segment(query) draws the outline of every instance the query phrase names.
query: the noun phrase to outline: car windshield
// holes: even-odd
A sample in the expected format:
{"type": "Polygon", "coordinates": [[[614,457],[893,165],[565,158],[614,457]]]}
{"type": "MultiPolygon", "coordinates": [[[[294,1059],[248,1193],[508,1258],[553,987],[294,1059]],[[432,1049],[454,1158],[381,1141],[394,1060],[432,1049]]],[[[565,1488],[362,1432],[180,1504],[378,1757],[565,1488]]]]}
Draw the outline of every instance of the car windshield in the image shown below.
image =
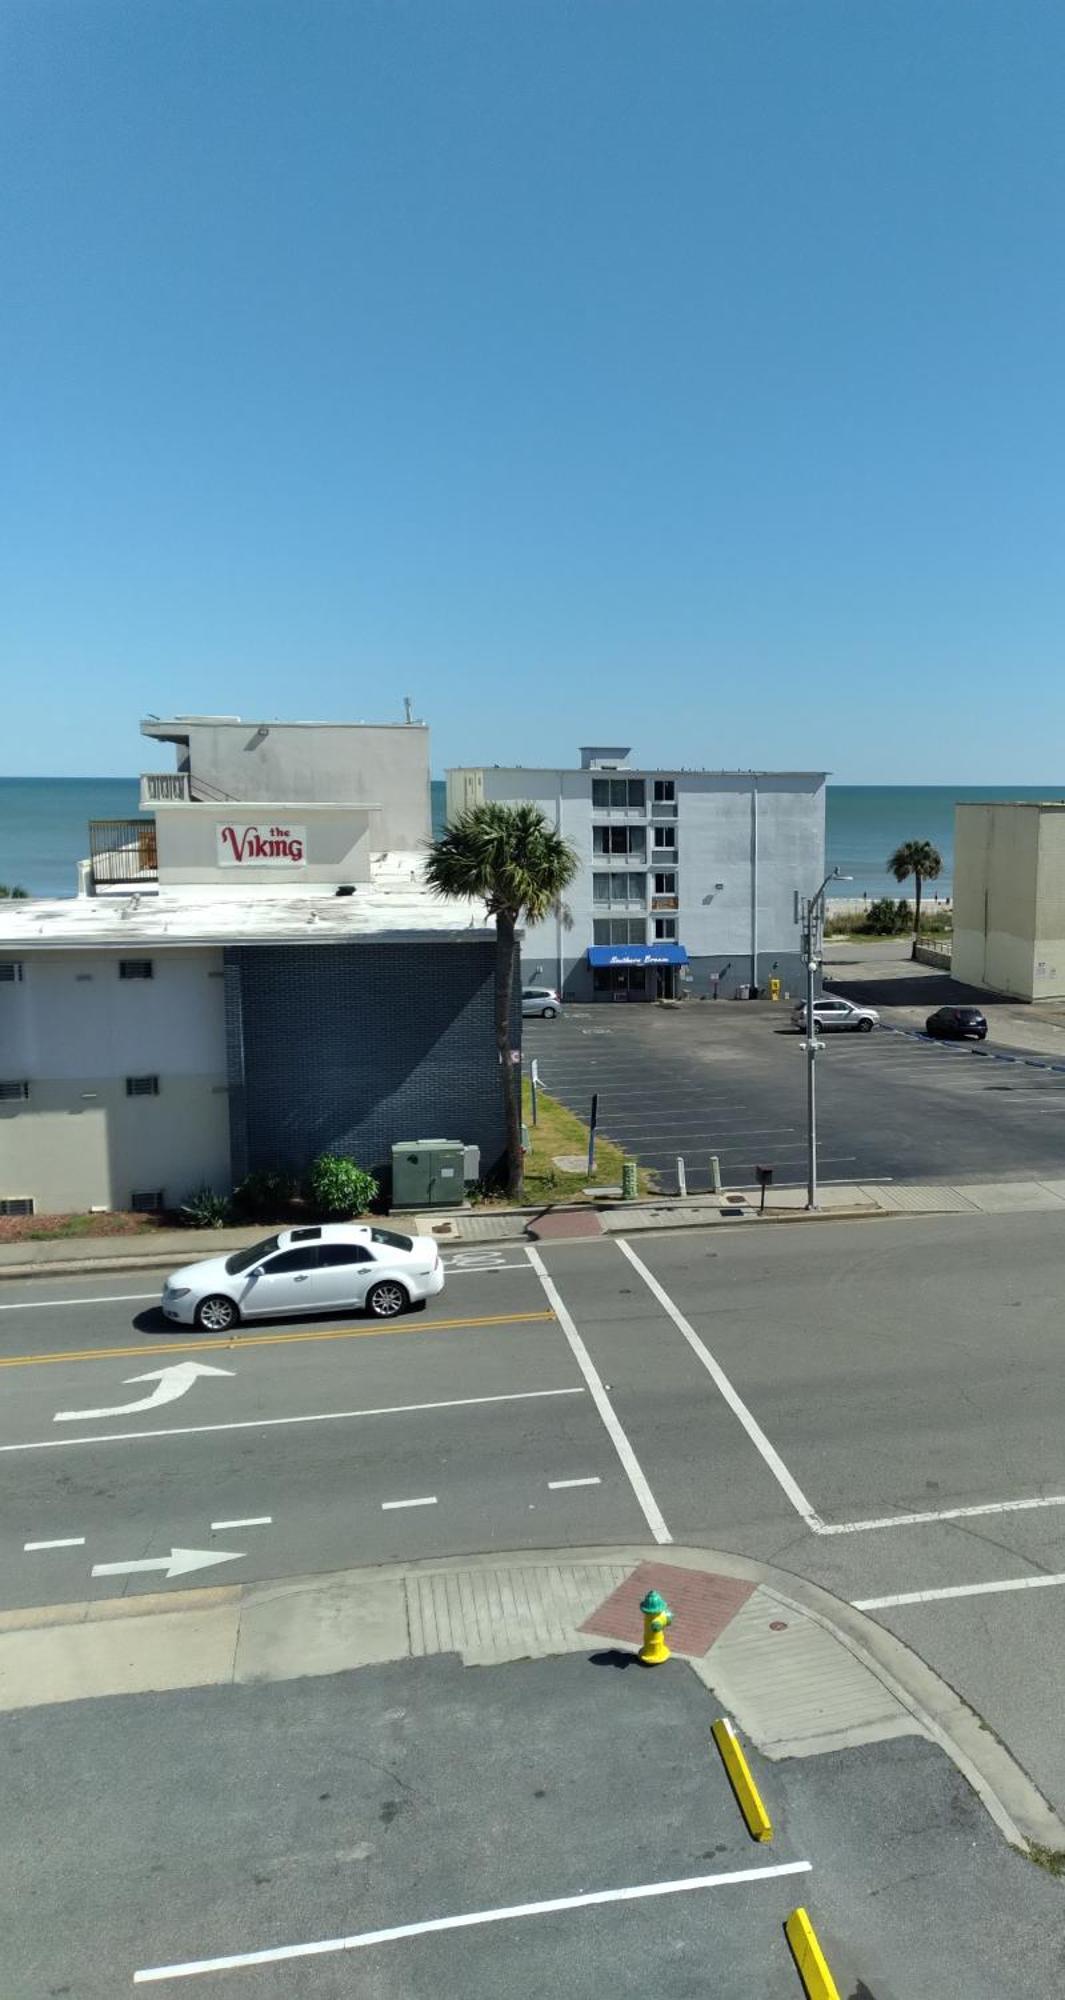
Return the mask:
{"type": "Polygon", "coordinates": [[[370,1232],[372,1241],[390,1248],[410,1252],[413,1248],[413,1239],[401,1233],[375,1227],[370,1232]]]}
{"type": "Polygon", "coordinates": [[[235,1253],[226,1260],[225,1268],[229,1275],[240,1275],[258,1261],[268,1256],[279,1247],[279,1239],[276,1235],[235,1253]]]}

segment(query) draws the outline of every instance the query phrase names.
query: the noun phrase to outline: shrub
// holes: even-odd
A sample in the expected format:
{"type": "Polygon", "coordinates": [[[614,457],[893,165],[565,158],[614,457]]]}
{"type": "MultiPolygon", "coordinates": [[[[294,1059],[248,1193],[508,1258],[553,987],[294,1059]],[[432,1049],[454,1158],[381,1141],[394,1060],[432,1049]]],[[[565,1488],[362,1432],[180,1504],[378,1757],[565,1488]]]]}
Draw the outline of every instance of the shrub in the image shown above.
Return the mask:
{"type": "Polygon", "coordinates": [[[350,1158],[323,1153],[315,1160],[307,1179],[306,1193],[308,1201],[315,1211],[325,1216],[343,1219],[357,1214],[366,1209],[378,1193],[378,1182],[368,1170],[361,1168],[350,1158]]]}
{"type": "Polygon", "coordinates": [[[908,929],[912,921],[908,903],[887,897],[874,901],[867,910],[862,927],[869,935],[892,936],[908,929]]]}
{"type": "Polygon", "coordinates": [[[234,1211],[240,1219],[255,1222],[274,1222],[288,1210],[298,1190],[294,1177],[281,1170],[264,1169],[255,1171],[246,1176],[234,1190],[232,1201],[234,1211]]]}
{"type": "Polygon", "coordinates": [[[205,1229],[223,1227],[229,1217],[229,1203],[227,1198],[217,1193],[206,1183],[194,1190],[181,1205],[178,1212],[181,1225],[185,1227],[205,1229]]]}

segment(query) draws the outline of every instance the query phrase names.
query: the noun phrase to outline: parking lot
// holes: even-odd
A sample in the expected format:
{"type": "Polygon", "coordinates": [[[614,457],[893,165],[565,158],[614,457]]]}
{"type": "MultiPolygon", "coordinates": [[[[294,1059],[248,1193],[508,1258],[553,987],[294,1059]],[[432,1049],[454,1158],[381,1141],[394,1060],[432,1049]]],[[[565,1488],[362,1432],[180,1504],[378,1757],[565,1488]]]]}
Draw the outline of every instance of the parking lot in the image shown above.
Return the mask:
{"type": "MultiPolygon", "coordinates": [[[[765,1004],[692,1003],[676,1009],[631,1005],[570,1006],[555,1021],[526,1020],[523,1039],[527,1058],[535,1058],[545,1088],[587,1119],[593,1092],[599,1093],[599,1129],[658,1175],[663,1189],[675,1189],[677,1155],[684,1157],[688,1191],[702,1191],[710,1185],[709,1155],[716,1153],[725,1186],[751,1186],[757,1165],[771,1165],[778,1187],[805,1180],[806,1080],[802,1039],[790,1026],[790,1007],[765,1004]]],[[[871,1034],[832,1032],[818,1061],[819,1161],[824,1182],[989,1180],[1065,1174],[1065,1070],[1027,1052],[986,1045],[940,1043],[885,1027],[871,1034]]]]}
{"type": "Polygon", "coordinates": [[[0,1749],[9,1813],[0,1812],[6,1989],[23,2000],[109,2000],[130,1990],[267,2000],[565,1995],[567,2000],[660,1994],[663,2000],[804,2000],[783,1927],[796,1905],[808,1907],[842,1994],[876,2000],[935,1992],[940,2000],[997,2000],[1008,1992],[1055,2000],[1062,1888],[1002,1844],[983,1809],[942,1752],[916,1737],[771,1764],[746,1747],[774,1831],[770,1844],[752,1843],[709,1734],[718,1704],[682,1660],[649,1674],[593,1647],[578,1655],[467,1669],[453,1656],[265,1685],[118,1698],[5,1716],[0,1749]],[[45,1920],[39,1856],[49,1855],[45,1920]]]}

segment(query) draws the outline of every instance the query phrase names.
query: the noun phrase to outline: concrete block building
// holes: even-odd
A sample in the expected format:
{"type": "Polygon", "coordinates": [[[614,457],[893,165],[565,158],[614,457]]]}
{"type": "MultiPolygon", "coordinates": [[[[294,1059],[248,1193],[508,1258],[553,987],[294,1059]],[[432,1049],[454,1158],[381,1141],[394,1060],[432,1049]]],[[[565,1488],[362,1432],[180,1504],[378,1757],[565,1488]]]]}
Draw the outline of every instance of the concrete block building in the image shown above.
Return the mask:
{"type": "Polygon", "coordinates": [[[744,988],[764,990],[772,977],[796,992],[801,982],[797,898],[814,892],[824,875],[825,773],[654,769],[632,764],[630,750],[617,746],[585,746],[576,769],[469,766],[447,772],[448,815],[483,801],[532,802],[576,849],[582,866],[559,911],[525,933],[522,974],[528,980],[554,984],[570,998],[650,1000],[686,994],[731,996],[744,988]]]}
{"type": "Polygon", "coordinates": [[[959,804],[955,810],[953,976],[961,982],[1027,1001],[1065,998],[1065,801],[1019,801],[959,804]]]}
{"type": "Polygon", "coordinates": [[[300,1173],[324,1149],[345,1153],[386,1172],[393,1142],[442,1135],[477,1146],[488,1171],[505,1149],[493,1021],[494,930],[482,905],[437,900],[425,885],[423,841],[429,833],[428,737],[424,727],[245,723],[200,719],[145,723],[144,734],[179,744],[179,770],[142,778],[142,818],[93,823],[75,898],[0,904],[0,1213],[175,1207],[200,1183],[225,1192],[248,1171],[277,1167],[300,1173]],[[209,746],[208,779],[197,762],[201,741],[209,746]]]}

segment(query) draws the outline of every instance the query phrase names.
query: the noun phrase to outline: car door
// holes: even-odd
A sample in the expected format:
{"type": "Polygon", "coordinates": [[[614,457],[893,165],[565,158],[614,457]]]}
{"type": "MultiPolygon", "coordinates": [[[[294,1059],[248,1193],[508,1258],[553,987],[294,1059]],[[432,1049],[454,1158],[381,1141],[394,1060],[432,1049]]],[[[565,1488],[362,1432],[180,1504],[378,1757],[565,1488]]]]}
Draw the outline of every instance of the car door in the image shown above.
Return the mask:
{"type": "Polygon", "coordinates": [[[246,1294],[240,1303],[243,1313],[258,1316],[272,1316],[320,1309],[318,1244],[308,1244],[279,1253],[266,1260],[250,1280],[246,1294]]]}
{"type": "Polygon", "coordinates": [[[815,1020],[822,1029],[834,1028],[845,1024],[850,1012],[847,1003],[836,1000],[825,1000],[815,1003],[815,1020]]]}
{"type": "Polygon", "coordinates": [[[321,1309],[337,1310],[361,1306],[370,1282],[378,1273],[377,1261],[368,1246],[356,1243],[328,1242],[320,1245],[317,1296],[321,1309]]]}

